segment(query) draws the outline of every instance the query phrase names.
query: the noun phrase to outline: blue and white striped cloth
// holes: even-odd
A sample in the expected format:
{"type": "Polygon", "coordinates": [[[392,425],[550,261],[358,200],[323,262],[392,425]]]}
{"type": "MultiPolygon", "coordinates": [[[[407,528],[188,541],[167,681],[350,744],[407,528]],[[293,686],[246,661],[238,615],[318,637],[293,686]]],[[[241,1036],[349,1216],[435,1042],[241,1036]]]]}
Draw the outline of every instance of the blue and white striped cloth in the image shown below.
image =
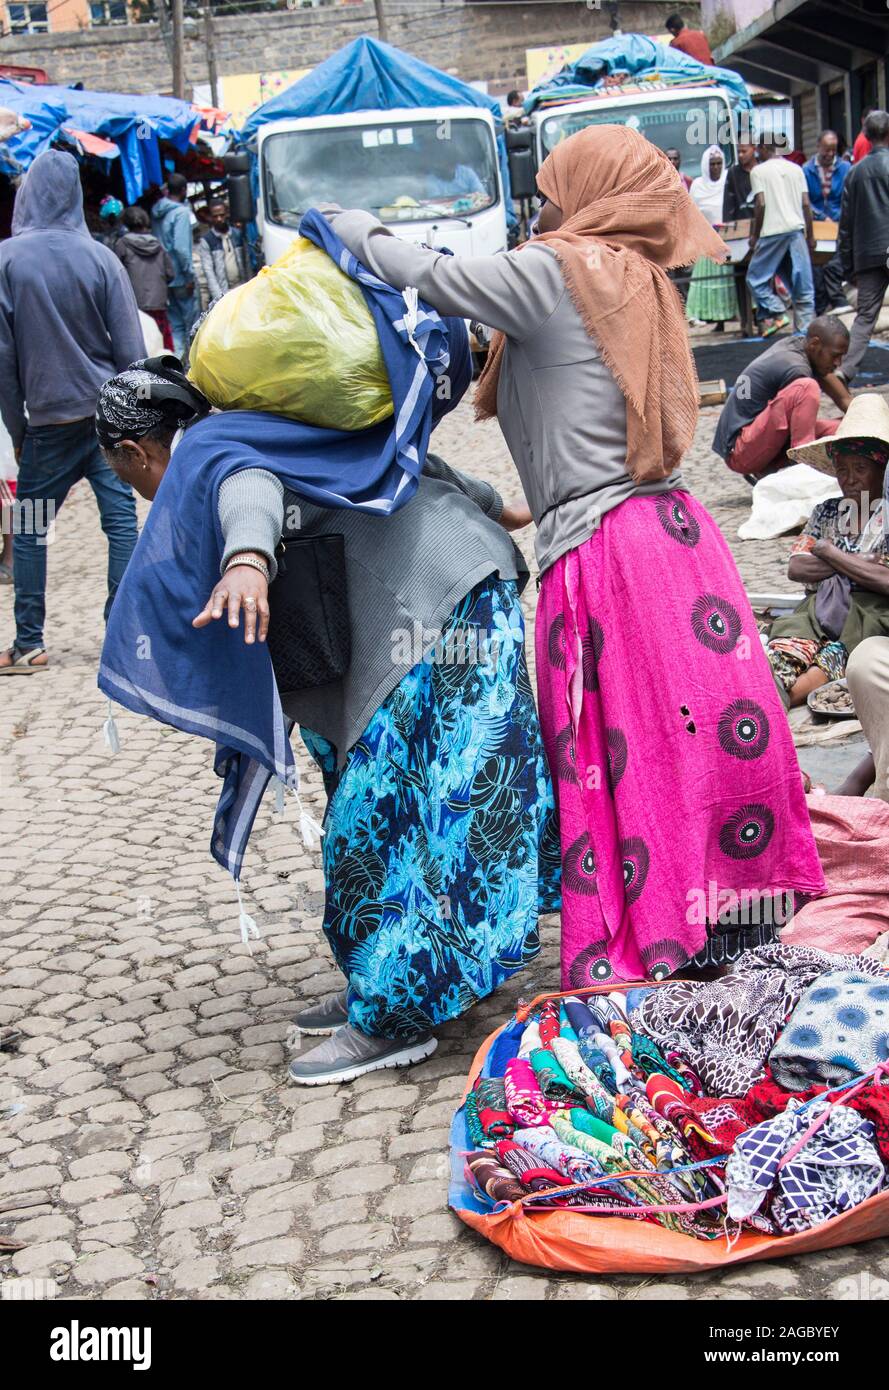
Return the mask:
{"type": "Polygon", "coordinates": [[[223,545],[217,505],[220,484],[234,472],[253,467],[270,470],[290,489],[323,506],[389,514],[410,501],[422,471],[434,416],[455,406],[471,376],[465,324],[443,319],[433,310],[380,281],[355,259],[316,210],[303,217],[301,232],[322,247],[360,285],[377,329],[393,395],[394,417],[366,431],[328,431],[262,412],[222,412],[191,426],[177,444],[110,613],[98,678],[101,691],[129,709],[215,741],[215,771],[223,779],[211,840],[211,855],[238,880],[257,807],[273,774],[298,794],[298,774],[266,644],[247,645],[222,619],[198,631],[190,626],[218,581],[223,545]],[[450,376],[449,390],[440,400],[435,383],[444,372],[450,376]]]}

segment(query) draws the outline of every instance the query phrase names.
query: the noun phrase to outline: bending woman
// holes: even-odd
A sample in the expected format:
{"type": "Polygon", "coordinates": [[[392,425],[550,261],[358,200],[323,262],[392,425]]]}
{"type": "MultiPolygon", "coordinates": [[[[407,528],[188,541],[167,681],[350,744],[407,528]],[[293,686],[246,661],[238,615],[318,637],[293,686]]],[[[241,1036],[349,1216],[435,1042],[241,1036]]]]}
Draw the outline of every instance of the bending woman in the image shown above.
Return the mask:
{"type": "Polygon", "coordinates": [[[602,126],[587,129],[559,144],[539,170],[540,236],[517,251],[492,257],[459,259],[399,241],[365,211],[334,212],[330,220],[343,241],[375,273],[398,287],[412,285],[441,312],[473,316],[501,331],[477,392],[480,414],[497,415],[537,524],[536,550],[542,577],[536,628],[538,692],[544,739],[557,790],[563,863],[562,972],[565,987],[670,974],[692,958],[722,960],[749,942],[749,931],[724,936],[709,905],[793,891],[818,895],[824,887],[789,729],[736,567],[715,522],[684,489],[678,467],[694,436],[698,389],[680,302],[666,272],[704,255],[722,260],[726,250],[688,197],[667,157],[632,129],[602,126]]]}
{"type": "MultiPolygon", "coordinates": [[[[326,897],[323,929],[348,987],[295,1017],[301,1031],[333,1036],[291,1063],[290,1079],[306,1085],[348,1081],[368,1071],[420,1061],[435,1049],[434,1028],[458,1016],[533,959],[539,951],[537,913],[559,910],[559,841],[551,818],[553,795],[525,658],[520,592],[528,578],[527,566],[506,532],[530,522],[526,507],[508,508],[490,484],[465,477],[431,454],[413,500],[389,517],[321,508],[287,490],[272,472],[250,467],[224,480],[217,507],[224,540],[221,576],[193,625],[198,629],[227,616],[233,641],[265,641],[268,625],[268,573],[273,580],[281,537],[344,535],[351,636],[351,665],[341,681],[281,698],[285,713],[299,724],[309,750],[323,772],[328,799],[323,844],[326,897]]],[[[112,468],[144,496],[153,499],[169,461],[175,428],[151,402],[151,373],[130,370],[105,385],[98,401],[99,434],[112,468]]]]}

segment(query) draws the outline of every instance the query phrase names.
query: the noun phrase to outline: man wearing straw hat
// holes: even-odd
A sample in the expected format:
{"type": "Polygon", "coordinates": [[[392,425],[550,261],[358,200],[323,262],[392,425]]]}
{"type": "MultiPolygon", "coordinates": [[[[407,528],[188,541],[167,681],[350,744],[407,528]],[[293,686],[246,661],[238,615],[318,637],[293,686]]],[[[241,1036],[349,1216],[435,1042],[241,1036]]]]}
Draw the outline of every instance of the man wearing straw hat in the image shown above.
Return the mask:
{"type": "Polygon", "coordinates": [[[889,406],[882,396],[871,392],[854,398],[835,435],[788,450],[789,457],[836,476],[843,496],[826,499],[815,507],[803,531],[794,543],[788,568],[789,580],[806,585],[807,596],[793,613],[773,624],[767,651],[777,686],[786,706],[803,704],[811,690],[845,674],[847,657],[864,639],[889,636],[889,535],[883,497],[886,466],[889,455],[889,406]]]}

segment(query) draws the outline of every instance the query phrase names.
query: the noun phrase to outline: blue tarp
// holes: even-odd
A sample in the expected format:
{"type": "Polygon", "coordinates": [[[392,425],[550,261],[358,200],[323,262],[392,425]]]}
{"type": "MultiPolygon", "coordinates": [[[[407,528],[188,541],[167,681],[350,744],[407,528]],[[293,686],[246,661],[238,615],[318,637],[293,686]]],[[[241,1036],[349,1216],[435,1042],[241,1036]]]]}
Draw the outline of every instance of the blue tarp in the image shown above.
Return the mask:
{"type": "Polygon", "coordinates": [[[493,115],[497,131],[499,158],[508,219],[514,221],[501,110],[499,102],[456,78],[395,47],[363,35],[339,50],[305,77],[258,108],[248,119],[237,135],[242,144],[249,144],[260,127],[272,121],[374,110],[445,106],[474,106],[487,110],[493,115]]]}
{"type": "Polygon", "coordinates": [[[710,80],[726,89],[733,106],[739,109],[752,109],[753,104],[744,80],[733,70],[703,64],[677,49],[656,42],[640,34],[623,34],[592,45],[576,62],[566,65],[555,77],[547,79],[531,91],[525,103],[525,109],[529,114],[543,98],[558,92],[566,97],[581,95],[584,88],[598,87],[606,76],[618,72],[626,72],[636,79],[654,78],[670,82],[710,80]]]}
{"type": "Polygon", "coordinates": [[[149,185],[163,182],[158,141],[165,140],[184,153],[188,149],[193,131],[201,119],[189,103],[172,98],[88,91],[59,86],[28,84],[0,78],[0,106],[6,106],[32,120],[32,129],[13,136],[0,150],[0,171],[13,174],[27,168],[36,156],[50,145],[62,126],[68,126],[113,141],[119,148],[127,201],[134,202],[149,185]]]}

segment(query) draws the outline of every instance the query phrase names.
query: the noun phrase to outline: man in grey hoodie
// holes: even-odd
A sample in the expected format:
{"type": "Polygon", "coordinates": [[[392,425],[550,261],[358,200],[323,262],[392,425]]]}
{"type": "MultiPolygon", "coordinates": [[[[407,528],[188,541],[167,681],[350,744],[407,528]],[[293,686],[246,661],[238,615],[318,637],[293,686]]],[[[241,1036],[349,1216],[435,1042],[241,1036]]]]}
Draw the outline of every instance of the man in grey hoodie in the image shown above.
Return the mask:
{"type": "Polygon", "coordinates": [[[187,201],[187,181],[181,174],[175,173],[168,178],[163,195],[151,209],[152,229],[173,262],[174,274],[170,284],[170,294],[167,310],[172,330],[175,354],[181,359],[185,357],[191,331],[196,315],[194,272],[192,260],[193,244],[191,225],[192,218],[187,201]]]}
{"type": "Polygon", "coordinates": [[[16,194],[11,238],[0,245],[0,411],[19,460],[15,521],[15,643],[0,655],[0,674],[33,674],[48,663],[43,644],[46,573],[46,532],[74,483],[86,477],[95,494],[109,548],[107,613],[138,536],[133,492],[112,473],[98,447],[93,420],[98,392],[105,380],[145,353],[135,298],[127,274],[113,252],[92,238],[85,223],[78,165],[72,155],[51,149],[36,158],[16,194]]]}

